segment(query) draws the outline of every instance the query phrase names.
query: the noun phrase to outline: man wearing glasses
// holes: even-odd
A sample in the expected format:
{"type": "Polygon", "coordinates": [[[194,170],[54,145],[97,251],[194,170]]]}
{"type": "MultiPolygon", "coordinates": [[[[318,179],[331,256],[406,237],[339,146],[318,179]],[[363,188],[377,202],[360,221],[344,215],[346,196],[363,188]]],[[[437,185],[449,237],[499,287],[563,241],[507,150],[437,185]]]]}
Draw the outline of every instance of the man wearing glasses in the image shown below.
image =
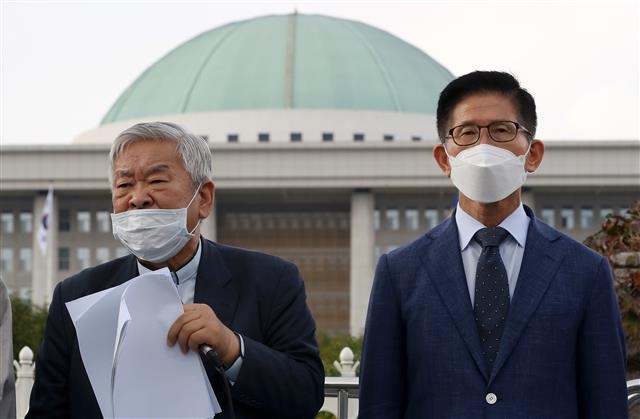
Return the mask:
{"type": "Polygon", "coordinates": [[[366,323],[361,370],[360,418],[510,418],[627,418],[624,339],[608,260],[537,219],[531,209],[521,203],[521,188],[528,172],[534,172],[543,160],[544,148],[542,141],[534,139],[537,122],[534,98],[508,73],[477,71],[453,80],[439,96],[436,124],[441,141],[433,152],[437,164],[459,191],[459,201],[454,215],[415,241],[379,258],[366,323]]]}

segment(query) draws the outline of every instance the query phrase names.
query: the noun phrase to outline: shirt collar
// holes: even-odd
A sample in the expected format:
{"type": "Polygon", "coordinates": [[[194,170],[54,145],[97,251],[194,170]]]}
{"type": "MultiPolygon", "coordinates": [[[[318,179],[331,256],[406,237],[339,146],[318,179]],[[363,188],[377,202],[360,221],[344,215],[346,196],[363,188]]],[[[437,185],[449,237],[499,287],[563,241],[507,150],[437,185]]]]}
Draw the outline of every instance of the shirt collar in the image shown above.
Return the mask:
{"type": "MultiPolygon", "coordinates": [[[[516,241],[520,247],[524,247],[526,240],[529,223],[529,219],[521,203],[512,213],[499,224],[499,226],[505,228],[516,241]]],[[[458,229],[460,247],[463,251],[469,244],[476,232],[486,226],[481,223],[463,210],[458,203],[455,216],[455,219],[458,229]]]]}
{"type": "MultiPolygon", "coordinates": [[[[196,252],[189,262],[183,266],[176,272],[171,272],[172,277],[177,286],[189,280],[196,278],[200,260],[201,252],[201,245],[199,239],[198,243],[198,247],[196,252]]],[[[137,263],[139,274],[143,274],[151,271],[152,270],[141,264],[139,260],[137,260],[137,263]]]]}

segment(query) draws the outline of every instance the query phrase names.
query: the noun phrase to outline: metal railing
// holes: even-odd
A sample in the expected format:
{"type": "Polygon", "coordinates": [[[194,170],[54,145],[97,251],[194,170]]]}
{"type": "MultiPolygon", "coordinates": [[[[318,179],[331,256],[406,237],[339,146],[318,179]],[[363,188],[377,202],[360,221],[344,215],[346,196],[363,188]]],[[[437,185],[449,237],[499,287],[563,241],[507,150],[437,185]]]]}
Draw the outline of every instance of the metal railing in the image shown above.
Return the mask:
{"type": "MultiPolygon", "coordinates": [[[[329,408],[326,398],[337,398],[337,406],[335,411],[331,411],[339,419],[347,419],[350,417],[349,404],[349,398],[353,398],[357,399],[359,396],[359,377],[326,377],[325,380],[324,392],[325,396],[325,404],[321,410],[330,411],[326,409],[329,408]]],[[[352,412],[356,410],[352,408],[352,412]]]]}
{"type": "MultiPolygon", "coordinates": [[[[359,399],[359,379],[355,373],[359,363],[354,361],[354,355],[350,348],[346,347],[340,353],[340,360],[334,362],[334,366],[343,375],[339,377],[325,377],[325,402],[321,411],[327,411],[333,414],[339,419],[352,419],[357,417],[358,403],[349,403],[349,399],[359,399]]],[[[14,362],[16,373],[16,408],[17,418],[24,418],[28,407],[29,398],[35,375],[35,367],[32,350],[26,346],[19,352],[19,360],[14,362]]],[[[628,407],[630,411],[634,408],[640,406],[640,379],[627,380],[628,407]]]]}
{"type": "Polygon", "coordinates": [[[627,381],[627,387],[628,401],[629,411],[636,406],[640,406],[640,379],[636,379],[627,381]]]}

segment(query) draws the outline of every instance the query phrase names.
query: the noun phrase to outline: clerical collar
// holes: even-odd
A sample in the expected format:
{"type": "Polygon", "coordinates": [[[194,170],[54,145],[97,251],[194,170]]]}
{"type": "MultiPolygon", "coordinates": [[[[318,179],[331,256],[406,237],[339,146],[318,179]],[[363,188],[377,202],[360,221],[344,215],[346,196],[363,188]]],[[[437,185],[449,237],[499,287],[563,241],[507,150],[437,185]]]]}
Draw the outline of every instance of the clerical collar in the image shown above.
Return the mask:
{"type": "MultiPolygon", "coordinates": [[[[176,272],[171,271],[171,275],[176,285],[181,285],[188,281],[196,279],[198,269],[201,255],[201,244],[199,239],[197,250],[194,255],[189,262],[183,266],[176,272]]],[[[142,274],[153,271],[141,264],[139,260],[137,262],[138,270],[139,274],[142,274]]]]}

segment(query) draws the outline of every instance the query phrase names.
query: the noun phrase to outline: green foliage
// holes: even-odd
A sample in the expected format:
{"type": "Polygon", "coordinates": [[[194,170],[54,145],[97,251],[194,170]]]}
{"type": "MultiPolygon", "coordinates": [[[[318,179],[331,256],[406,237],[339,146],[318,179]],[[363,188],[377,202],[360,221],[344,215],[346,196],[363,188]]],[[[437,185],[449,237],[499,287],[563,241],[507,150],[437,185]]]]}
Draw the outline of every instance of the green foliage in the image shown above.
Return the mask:
{"type": "Polygon", "coordinates": [[[354,362],[359,361],[361,356],[362,344],[363,340],[362,336],[355,338],[349,335],[341,335],[333,336],[326,334],[322,334],[318,336],[318,342],[320,349],[320,354],[323,364],[326,376],[341,376],[337,370],[333,365],[334,361],[339,361],[339,355],[341,350],[345,347],[349,347],[354,352],[354,362]]]}
{"type": "Polygon", "coordinates": [[[320,411],[316,416],[316,418],[314,419],[336,419],[336,416],[333,414],[329,412],[324,411],[320,411]]]}
{"type": "Polygon", "coordinates": [[[14,297],[11,297],[13,330],[13,344],[14,358],[18,358],[19,351],[24,346],[29,346],[33,351],[35,356],[42,342],[47,315],[47,309],[33,305],[31,302],[14,297]]]}

